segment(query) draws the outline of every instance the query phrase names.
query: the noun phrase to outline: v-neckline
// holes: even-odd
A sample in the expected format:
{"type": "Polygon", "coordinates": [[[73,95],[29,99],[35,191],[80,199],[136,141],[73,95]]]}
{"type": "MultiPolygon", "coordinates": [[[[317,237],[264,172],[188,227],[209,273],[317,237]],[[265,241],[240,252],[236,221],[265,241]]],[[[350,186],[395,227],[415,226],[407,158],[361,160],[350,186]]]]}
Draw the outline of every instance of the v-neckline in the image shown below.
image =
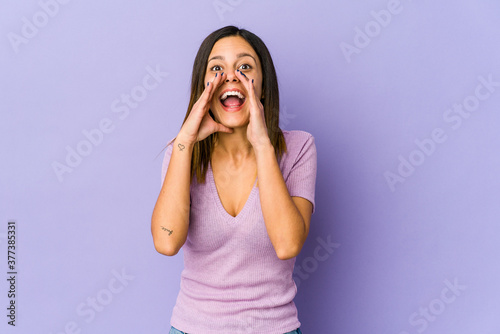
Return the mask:
{"type": "Polygon", "coordinates": [[[234,222],[238,221],[244,217],[249,209],[250,202],[253,200],[257,187],[258,176],[256,177],[254,183],[245,203],[243,207],[237,215],[233,216],[227,212],[223,205],[218,192],[217,187],[215,183],[215,179],[212,168],[211,164],[209,161],[207,173],[209,178],[210,184],[212,188],[212,192],[214,195],[216,204],[223,216],[228,220],[234,222]]]}

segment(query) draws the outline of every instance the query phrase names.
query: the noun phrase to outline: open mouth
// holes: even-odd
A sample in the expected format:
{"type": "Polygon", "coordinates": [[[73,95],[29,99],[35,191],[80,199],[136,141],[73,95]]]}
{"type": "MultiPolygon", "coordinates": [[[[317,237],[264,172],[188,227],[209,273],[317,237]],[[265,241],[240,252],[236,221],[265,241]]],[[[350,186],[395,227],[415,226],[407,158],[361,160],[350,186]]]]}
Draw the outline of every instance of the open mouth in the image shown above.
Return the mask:
{"type": "Polygon", "coordinates": [[[238,90],[234,89],[230,89],[232,90],[227,90],[223,92],[219,99],[224,110],[229,111],[236,111],[240,110],[244,103],[246,99],[242,92],[238,90]]]}

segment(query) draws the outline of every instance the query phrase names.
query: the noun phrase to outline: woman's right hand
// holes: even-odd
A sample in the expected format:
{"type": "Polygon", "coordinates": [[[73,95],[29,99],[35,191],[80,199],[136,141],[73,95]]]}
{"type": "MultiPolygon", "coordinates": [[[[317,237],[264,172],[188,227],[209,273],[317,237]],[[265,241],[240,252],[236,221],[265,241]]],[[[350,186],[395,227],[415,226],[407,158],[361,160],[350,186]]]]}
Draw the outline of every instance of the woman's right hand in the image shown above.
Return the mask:
{"type": "Polygon", "coordinates": [[[215,121],[210,115],[208,111],[210,107],[210,103],[216,90],[223,81],[224,73],[219,75],[217,73],[213,80],[206,85],[204,90],[197,102],[193,106],[177,137],[181,137],[185,144],[191,145],[206,138],[211,134],[217,132],[221,132],[232,133],[233,130],[215,121]]]}

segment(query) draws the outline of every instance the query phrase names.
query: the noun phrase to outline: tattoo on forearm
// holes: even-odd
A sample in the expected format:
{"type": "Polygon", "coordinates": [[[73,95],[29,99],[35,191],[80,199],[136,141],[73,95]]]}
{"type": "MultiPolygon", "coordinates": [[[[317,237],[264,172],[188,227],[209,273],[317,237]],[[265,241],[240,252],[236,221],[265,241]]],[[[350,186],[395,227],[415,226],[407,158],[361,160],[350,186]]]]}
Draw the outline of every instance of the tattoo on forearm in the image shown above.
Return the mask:
{"type": "Polygon", "coordinates": [[[183,151],[185,147],[183,144],[179,143],[178,146],[181,152],[182,151],[183,151]]]}
{"type": "Polygon", "coordinates": [[[162,230],[164,231],[168,231],[169,233],[169,237],[173,232],[173,230],[170,230],[166,228],[163,226],[161,226],[162,230]]]}

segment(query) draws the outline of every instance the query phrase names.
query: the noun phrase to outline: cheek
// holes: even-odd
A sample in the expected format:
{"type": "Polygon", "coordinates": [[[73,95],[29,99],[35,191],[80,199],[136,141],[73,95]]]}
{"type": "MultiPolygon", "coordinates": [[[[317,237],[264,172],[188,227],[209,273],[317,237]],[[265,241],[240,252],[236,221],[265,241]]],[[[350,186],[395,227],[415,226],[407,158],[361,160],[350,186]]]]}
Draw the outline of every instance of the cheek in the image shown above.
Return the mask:
{"type": "Polygon", "coordinates": [[[215,75],[216,74],[209,73],[211,72],[206,72],[206,73],[204,77],[204,83],[206,87],[206,83],[212,80],[215,75]]]}
{"type": "Polygon", "coordinates": [[[212,100],[210,102],[210,109],[215,115],[216,111],[216,108],[219,107],[219,103],[218,99],[214,98],[212,98],[212,100]]]}
{"type": "Polygon", "coordinates": [[[260,98],[258,99],[262,99],[263,94],[263,90],[262,83],[258,89],[256,89],[256,95],[260,98]]]}
{"type": "Polygon", "coordinates": [[[260,77],[257,82],[255,88],[256,86],[256,91],[255,89],[256,94],[259,98],[259,100],[262,96],[263,92],[263,79],[264,78],[260,77]]]}

